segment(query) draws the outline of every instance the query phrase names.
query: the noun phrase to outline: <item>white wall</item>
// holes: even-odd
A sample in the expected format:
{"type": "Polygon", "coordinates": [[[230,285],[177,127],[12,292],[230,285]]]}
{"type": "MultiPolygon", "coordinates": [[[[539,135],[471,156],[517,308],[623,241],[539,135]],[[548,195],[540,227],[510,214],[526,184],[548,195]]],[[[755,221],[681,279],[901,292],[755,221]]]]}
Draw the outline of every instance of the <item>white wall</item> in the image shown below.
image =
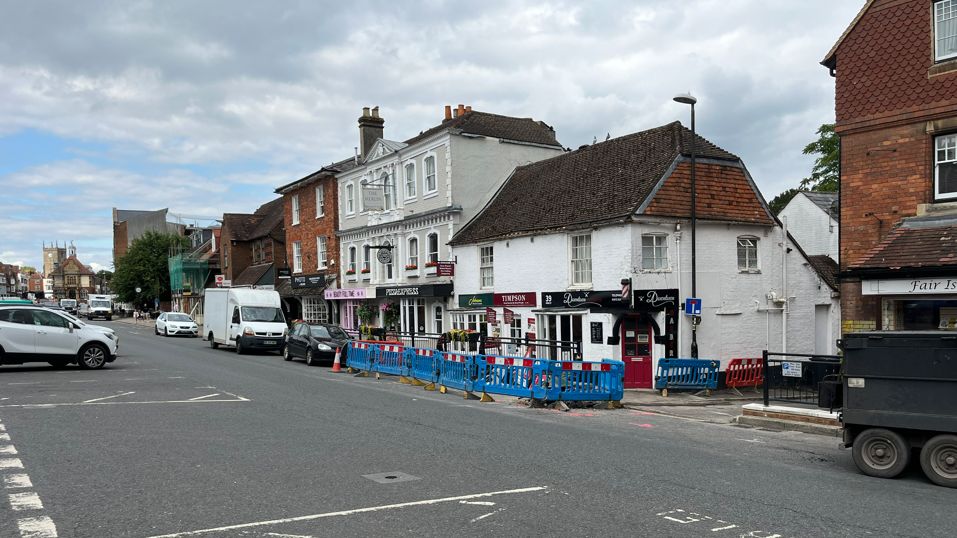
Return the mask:
{"type": "Polygon", "coordinates": [[[805,252],[809,255],[829,255],[833,260],[838,261],[839,243],[839,227],[837,221],[801,193],[798,193],[778,215],[783,224],[786,220],[787,229],[805,252]]]}

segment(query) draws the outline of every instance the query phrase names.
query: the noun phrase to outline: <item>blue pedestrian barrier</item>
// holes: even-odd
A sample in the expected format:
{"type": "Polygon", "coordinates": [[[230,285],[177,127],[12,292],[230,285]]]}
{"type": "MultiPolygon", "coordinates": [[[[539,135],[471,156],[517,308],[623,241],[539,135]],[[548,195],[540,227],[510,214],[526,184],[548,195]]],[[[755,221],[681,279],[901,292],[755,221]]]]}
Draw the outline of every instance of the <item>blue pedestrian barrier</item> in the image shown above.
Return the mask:
{"type": "Polygon", "coordinates": [[[416,380],[431,383],[437,383],[439,376],[439,363],[442,353],[436,350],[423,348],[406,348],[405,355],[406,362],[409,366],[411,377],[416,380]]]}
{"type": "Polygon", "coordinates": [[[573,361],[545,361],[544,375],[541,380],[534,385],[534,398],[552,401],[619,401],[623,396],[623,384],[624,362],[605,359],[601,362],[573,361]]]}
{"type": "Polygon", "coordinates": [[[374,371],[399,376],[404,376],[408,374],[408,370],[405,364],[403,346],[399,344],[378,344],[378,350],[377,359],[374,365],[374,371]]]}
{"type": "Polygon", "coordinates": [[[545,361],[542,360],[492,355],[479,356],[475,357],[476,370],[476,378],[473,385],[473,390],[496,394],[508,395],[528,398],[532,397],[534,383],[542,377],[545,361]]]}
{"type": "Polygon", "coordinates": [[[720,362],[716,360],[680,358],[664,358],[659,360],[655,380],[655,389],[661,390],[666,389],[717,389],[720,362]]]}
{"type": "Polygon", "coordinates": [[[470,391],[472,384],[472,373],[474,362],[474,357],[460,353],[448,352],[441,352],[439,361],[440,369],[438,383],[443,386],[459,390],[470,391]]]}
{"type": "Polygon", "coordinates": [[[356,341],[350,341],[347,346],[346,361],[347,366],[351,368],[363,371],[369,371],[372,369],[378,349],[377,345],[366,342],[356,341]]]}

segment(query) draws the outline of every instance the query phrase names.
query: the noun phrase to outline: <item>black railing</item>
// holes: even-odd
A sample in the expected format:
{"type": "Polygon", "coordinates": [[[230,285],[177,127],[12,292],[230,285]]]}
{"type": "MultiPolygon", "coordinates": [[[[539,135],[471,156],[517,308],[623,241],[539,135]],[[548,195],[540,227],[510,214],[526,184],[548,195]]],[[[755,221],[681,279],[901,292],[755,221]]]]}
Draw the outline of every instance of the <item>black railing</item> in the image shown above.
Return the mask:
{"type": "Polygon", "coordinates": [[[775,353],[764,350],[763,355],[764,381],[763,401],[766,407],[770,401],[818,405],[819,399],[819,383],[840,373],[841,365],[841,357],[832,355],[816,355],[785,353],[775,353]]]}
{"type": "Polygon", "coordinates": [[[472,353],[514,356],[560,360],[582,360],[582,347],[580,341],[566,341],[523,338],[486,336],[480,333],[470,333],[462,340],[447,333],[413,333],[390,331],[382,329],[372,329],[372,334],[360,335],[359,331],[345,330],[352,338],[403,342],[405,346],[472,353]]]}

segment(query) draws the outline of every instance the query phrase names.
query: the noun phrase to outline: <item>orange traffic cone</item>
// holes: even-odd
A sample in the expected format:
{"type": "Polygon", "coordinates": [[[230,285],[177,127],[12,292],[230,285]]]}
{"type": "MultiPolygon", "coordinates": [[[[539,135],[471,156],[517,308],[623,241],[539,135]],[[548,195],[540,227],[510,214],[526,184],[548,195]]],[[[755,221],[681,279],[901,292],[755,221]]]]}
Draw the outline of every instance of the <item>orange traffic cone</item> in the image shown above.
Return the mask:
{"type": "Polygon", "coordinates": [[[337,347],[333,366],[331,372],[336,373],[341,372],[341,348],[337,347]]]}

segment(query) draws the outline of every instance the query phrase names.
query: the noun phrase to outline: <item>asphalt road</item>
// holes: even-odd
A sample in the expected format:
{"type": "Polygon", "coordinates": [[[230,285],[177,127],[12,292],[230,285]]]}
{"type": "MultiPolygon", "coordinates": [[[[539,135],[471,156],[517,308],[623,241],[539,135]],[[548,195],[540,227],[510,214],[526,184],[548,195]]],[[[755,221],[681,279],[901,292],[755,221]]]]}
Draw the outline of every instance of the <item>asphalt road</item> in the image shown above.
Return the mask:
{"type": "Polygon", "coordinates": [[[952,536],[957,524],[957,491],[931,485],[915,467],[899,480],[879,480],[860,475],[834,438],[755,430],[627,410],[574,410],[570,412],[526,408],[513,402],[481,403],[375,378],[358,378],[270,355],[237,355],[231,351],[210,349],[203,340],[155,337],[150,326],[112,323],[120,335],[120,359],[102,371],[58,370],[43,366],[0,367],[0,537],[45,536],[76,537],[234,536],[253,537],[402,536],[709,536],[713,537],[898,536],[952,536]]]}

